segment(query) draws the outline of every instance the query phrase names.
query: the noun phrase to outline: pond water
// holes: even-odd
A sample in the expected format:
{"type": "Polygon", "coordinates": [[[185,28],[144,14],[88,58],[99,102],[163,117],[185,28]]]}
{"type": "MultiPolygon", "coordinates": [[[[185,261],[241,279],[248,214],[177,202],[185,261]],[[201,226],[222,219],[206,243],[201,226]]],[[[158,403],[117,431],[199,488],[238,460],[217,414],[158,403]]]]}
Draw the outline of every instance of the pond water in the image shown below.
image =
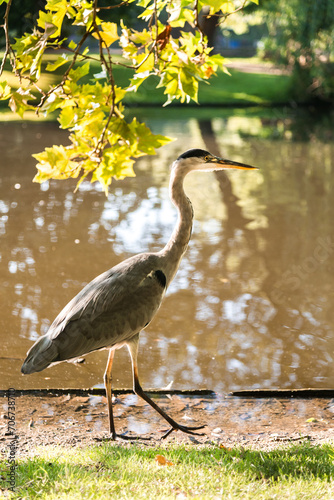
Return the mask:
{"type": "MultiPolygon", "coordinates": [[[[311,129],[305,127],[306,119],[279,112],[260,117],[253,113],[228,111],[221,115],[213,109],[199,120],[194,118],[179,120],[172,117],[163,122],[151,111],[149,122],[155,132],[173,136],[178,140],[163,148],[156,157],[144,157],[136,162],[136,177],[112,183],[108,199],[98,186],[85,182],[76,194],[72,182],[52,182],[39,185],[31,182],[35,172],[35,161],[30,155],[67,138],[54,124],[22,122],[0,124],[0,274],[0,338],[2,347],[0,359],[1,388],[89,387],[102,384],[107,351],[91,353],[82,364],[63,363],[37,374],[22,376],[19,371],[26,352],[35,340],[44,333],[63,306],[87,283],[97,275],[135,253],[160,250],[169,238],[176,220],[176,212],[168,197],[169,166],[179,154],[190,147],[201,147],[228,158],[258,166],[258,171],[222,174],[193,173],[187,177],[184,188],[194,204],[195,218],[193,235],[187,252],[157,316],[141,336],[139,355],[140,378],[144,388],[164,387],[171,383],[174,389],[208,388],[220,392],[241,389],[269,388],[334,387],[333,352],[334,346],[334,153],[332,126],[319,127],[313,119],[311,129]]],[[[131,367],[127,349],[116,352],[113,374],[115,388],[131,387],[131,367]]]]}

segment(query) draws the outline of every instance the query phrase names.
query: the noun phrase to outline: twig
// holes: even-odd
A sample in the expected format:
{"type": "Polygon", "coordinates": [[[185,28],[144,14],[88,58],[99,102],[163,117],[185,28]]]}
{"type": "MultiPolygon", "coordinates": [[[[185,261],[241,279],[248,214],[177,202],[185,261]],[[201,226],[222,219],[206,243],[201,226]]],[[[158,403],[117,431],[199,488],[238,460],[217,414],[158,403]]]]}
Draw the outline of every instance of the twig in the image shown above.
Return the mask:
{"type": "Polygon", "coordinates": [[[202,29],[201,28],[199,21],[198,2],[198,0],[195,0],[195,2],[193,10],[195,17],[195,21],[194,23],[196,28],[200,34],[201,37],[200,42],[202,48],[202,52],[205,50],[206,46],[205,42],[204,44],[204,39],[205,35],[202,29]]]}
{"type": "Polygon", "coordinates": [[[244,0],[242,5],[238,8],[231,12],[223,14],[214,14],[218,17],[224,19],[220,22],[222,23],[219,22],[219,24],[224,23],[226,19],[231,15],[236,13],[237,12],[241,11],[245,7],[247,0],[244,0]]]}
{"type": "Polygon", "coordinates": [[[115,103],[116,98],[115,83],[113,75],[112,67],[113,63],[111,54],[109,48],[101,36],[100,32],[96,23],[97,0],[94,0],[94,11],[92,25],[94,28],[99,40],[99,51],[100,61],[103,63],[107,70],[110,83],[111,89],[108,99],[108,101],[111,94],[111,106],[107,120],[105,125],[101,133],[96,146],[92,154],[98,154],[99,161],[101,161],[101,157],[104,145],[105,137],[112,116],[117,115],[117,109],[115,103]],[[103,52],[103,45],[107,51],[108,57],[108,61],[103,52]]]}
{"type": "MultiPolygon", "coordinates": [[[[95,57],[91,55],[80,53],[79,54],[77,49],[72,49],[68,47],[63,47],[62,45],[58,45],[54,47],[51,47],[55,49],[53,50],[63,49],[61,50],[69,52],[73,54],[74,54],[78,53],[77,57],[80,57],[85,60],[89,60],[97,62],[101,61],[100,60],[100,58],[95,57]]],[[[116,65],[124,67],[129,69],[133,69],[136,70],[141,65],[132,65],[117,61],[113,61],[113,65],[116,65]]],[[[139,63],[142,64],[143,62],[139,63]]]]}
{"type": "Polygon", "coordinates": [[[104,10],[108,10],[118,8],[128,4],[129,2],[129,0],[126,0],[116,5],[110,6],[102,6],[98,7],[97,11],[104,10]]]}
{"type": "Polygon", "coordinates": [[[9,13],[12,1],[13,0],[9,0],[7,4],[7,5],[4,17],[4,23],[2,26],[4,30],[5,34],[5,38],[6,44],[5,52],[3,58],[0,69],[0,76],[2,75],[7,57],[12,51],[9,38],[8,27],[8,23],[9,13]]]}
{"type": "Polygon", "coordinates": [[[94,27],[96,15],[97,0],[94,0],[94,7],[93,20],[91,28],[85,33],[78,44],[77,48],[74,52],[74,56],[70,65],[65,72],[61,81],[57,85],[52,88],[46,93],[44,95],[36,109],[36,113],[38,114],[40,109],[44,104],[47,98],[59,88],[62,87],[69,73],[74,66],[78,57],[81,56],[80,51],[83,44],[88,37],[95,28],[94,27]]]}
{"type": "Polygon", "coordinates": [[[93,30],[93,28],[90,28],[84,35],[80,41],[75,52],[74,51],[74,56],[70,65],[65,72],[61,81],[57,85],[52,88],[44,95],[36,109],[36,113],[38,113],[40,108],[43,106],[47,98],[59,88],[62,87],[69,73],[75,64],[77,59],[81,54],[79,52],[83,44],[93,30]]]}
{"type": "Polygon", "coordinates": [[[154,49],[154,54],[155,64],[158,64],[158,23],[157,4],[157,0],[154,0],[154,11],[155,29],[155,38],[153,47],[154,49]]]}

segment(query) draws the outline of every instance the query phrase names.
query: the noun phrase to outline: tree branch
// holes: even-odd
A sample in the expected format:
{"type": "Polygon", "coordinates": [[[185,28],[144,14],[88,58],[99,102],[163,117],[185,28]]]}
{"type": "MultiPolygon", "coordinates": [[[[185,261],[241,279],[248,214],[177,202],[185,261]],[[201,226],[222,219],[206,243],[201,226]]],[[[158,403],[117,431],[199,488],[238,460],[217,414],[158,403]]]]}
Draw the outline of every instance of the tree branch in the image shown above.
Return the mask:
{"type": "Polygon", "coordinates": [[[93,30],[92,26],[84,35],[80,41],[74,54],[72,61],[70,65],[65,72],[61,81],[47,92],[44,95],[37,107],[36,112],[38,115],[39,110],[44,104],[47,98],[59,88],[63,86],[63,85],[66,80],[69,73],[74,66],[78,57],[82,54],[79,52],[83,44],[93,30]]]}
{"type": "Polygon", "coordinates": [[[110,6],[104,6],[98,7],[97,11],[106,10],[108,10],[118,8],[129,4],[129,0],[126,0],[116,5],[110,6]]]}
{"type": "Polygon", "coordinates": [[[7,4],[7,5],[4,17],[4,23],[2,26],[4,30],[5,34],[5,38],[6,44],[5,52],[3,58],[0,69],[0,76],[2,75],[7,57],[11,53],[15,56],[12,51],[10,42],[9,38],[8,27],[8,21],[10,9],[12,1],[13,0],[9,0],[7,4]]]}
{"type": "Polygon", "coordinates": [[[200,34],[201,38],[200,42],[202,49],[202,53],[206,47],[205,44],[204,39],[205,35],[202,29],[201,28],[199,21],[198,2],[198,0],[195,0],[195,2],[193,10],[195,17],[195,21],[194,23],[196,28],[200,34]]]}
{"type": "Polygon", "coordinates": [[[97,154],[99,163],[103,159],[101,158],[104,147],[104,142],[106,133],[111,119],[113,115],[118,115],[117,110],[115,103],[116,98],[115,83],[112,67],[113,63],[109,48],[101,36],[100,32],[96,23],[97,1],[98,0],[94,0],[94,13],[92,25],[94,28],[99,40],[99,54],[100,60],[107,70],[111,89],[108,99],[108,101],[111,95],[111,106],[107,120],[105,125],[98,140],[97,144],[93,152],[94,155],[97,154]],[[108,57],[107,60],[103,52],[103,46],[106,49],[108,57]]]}

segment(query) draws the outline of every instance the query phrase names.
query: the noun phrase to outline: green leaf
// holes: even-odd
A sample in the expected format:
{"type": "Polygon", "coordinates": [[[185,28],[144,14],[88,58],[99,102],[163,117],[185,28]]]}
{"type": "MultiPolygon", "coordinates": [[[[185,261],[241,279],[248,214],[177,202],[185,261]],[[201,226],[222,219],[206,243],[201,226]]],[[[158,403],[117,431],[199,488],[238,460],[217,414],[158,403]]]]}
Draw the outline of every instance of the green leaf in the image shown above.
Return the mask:
{"type": "Polygon", "coordinates": [[[221,11],[224,13],[229,13],[233,12],[236,8],[233,1],[231,0],[201,0],[198,2],[198,6],[199,10],[203,8],[205,6],[209,6],[210,8],[210,15],[213,15],[218,12],[221,11]]]}
{"type": "MultiPolygon", "coordinates": [[[[165,90],[164,93],[170,95],[174,95],[176,98],[179,94],[179,92],[180,88],[178,76],[177,77],[173,77],[168,79],[164,85],[165,86],[165,90]]],[[[161,86],[159,81],[159,85],[157,86],[161,86]]]]}
{"type": "Polygon", "coordinates": [[[167,11],[169,14],[168,23],[171,24],[176,21],[180,19],[179,18],[182,12],[183,8],[181,0],[176,0],[176,1],[169,3],[171,4],[167,7],[167,11]]]}
{"type": "Polygon", "coordinates": [[[144,71],[146,72],[135,73],[134,77],[132,78],[130,82],[130,86],[126,89],[126,92],[136,92],[141,84],[151,75],[150,71],[144,71]]]}
{"type": "Polygon", "coordinates": [[[186,68],[182,68],[180,72],[180,82],[182,87],[182,91],[188,96],[196,102],[197,102],[198,90],[198,82],[190,72],[188,72],[186,68]]]}
{"type": "Polygon", "coordinates": [[[48,0],[45,7],[45,12],[39,10],[39,17],[37,21],[38,26],[48,31],[48,36],[54,38],[59,37],[61,33],[62,25],[65,16],[67,12],[67,0],[48,0]],[[51,32],[50,27],[53,27],[51,32]]]}
{"type": "Polygon", "coordinates": [[[173,139],[161,135],[157,135],[153,134],[149,128],[143,123],[138,122],[135,117],[130,125],[129,123],[129,128],[135,139],[134,144],[135,148],[133,152],[134,156],[140,156],[144,154],[152,155],[156,154],[155,149],[160,147],[172,141],[173,139]]]}
{"type": "Polygon", "coordinates": [[[208,62],[210,63],[212,62],[219,67],[222,71],[224,68],[225,58],[219,54],[214,54],[208,58],[208,62]]]}
{"type": "Polygon", "coordinates": [[[12,95],[9,102],[9,106],[12,111],[18,113],[21,118],[23,118],[24,114],[25,111],[30,110],[34,110],[35,108],[27,103],[28,98],[29,99],[33,99],[33,96],[28,92],[30,91],[23,91],[20,89],[16,92],[12,93],[12,95]]]}
{"type": "Polygon", "coordinates": [[[84,76],[86,76],[89,72],[90,67],[90,63],[88,62],[74,69],[71,69],[71,70],[69,74],[69,79],[73,81],[71,82],[76,82],[84,76]]]}
{"type": "Polygon", "coordinates": [[[7,83],[6,81],[2,81],[4,82],[0,82],[0,100],[6,100],[10,98],[11,96],[11,88],[7,83]]]}
{"type": "Polygon", "coordinates": [[[53,71],[70,61],[67,55],[66,54],[62,54],[64,55],[58,57],[56,61],[53,63],[48,63],[46,67],[46,71],[53,71]]]}
{"type": "Polygon", "coordinates": [[[137,64],[139,64],[140,72],[143,73],[141,72],[151,71],[154,67],[155,62],[154,61],[154,56],[153,52],[151,53],[140,54],[137,59],[137,64]]]}
{"type": "MultiPolygon", "coordinates": [[[[52,35],[57,36],[56,34],[59,30],[56,25],[53,24],[52,19],[52,14],[46,12],[40,11],[40,15],[37,21],[38,26],[45,30],[45,34],[46,32],[51,37],[52,35]]],[[[60,36],[60,31],[59,34],[60,36]]]]}
{"type": "Polygon", "coordinates": [[[30,69],[30,75],[35,77],[37,81],[38,80],[39,80],[41,72],[41,69],[42,59],[46,45],[44,42],[40,48],[37,53],[32,62],[30,69]]]}
{"type": "Polygon", "coordinates": [[[74,50],[76,49],[77,45],[73,40],[71,40],[68,45],[69,49],[74,50]]]}
{"type": "Polygon", "coordinates": [[[186,21],[191,25],[193,25],[195,21],[195,15],[193,9],[183,9],[182,13],[186,21]]]}
{"type": "Polygon", "coordinates": [[[45,148],[44,152],[32,155],[38,162],[37,166],[38,172],[32,181],[37,182],[42,182],[50,178],[57,179],[62,179],[71,177],[76,178],[80,172],[80,165],[76,162],[71,160],[71,158],[73,151],[68,147],[54,145],[54,146],[45,148]]]}
{"type": "MultiPolygon", "coordinates": [[[[49,114],[57,109],[62,107],[64,102],[64,99],[56,94],[57,93],[52,93],[47,99],[43,106],[42,110],[44,111],[45,115],[49,114]]],[[[70,100],[66,99],[65,102],[66,103],[70,100]]]]}
{"type": "Polygon", "coordinates": [[[116,179],[123,179],[127,176],[135,177],[133,169],[134,160],[130,157],[130,153],[128,149],[121,145],[118,145],[118,147],[108,148],[104,150],[103,157],[104,163],[105,165],[116,179]]]}
{"type": "Polygon", "coordinates": [[[75,115],[75,109],[72,107],[68,106],[68,107],[63,108],[58,118],[61,128],[66,129],[70,127],[73,123],[75,115]]]}

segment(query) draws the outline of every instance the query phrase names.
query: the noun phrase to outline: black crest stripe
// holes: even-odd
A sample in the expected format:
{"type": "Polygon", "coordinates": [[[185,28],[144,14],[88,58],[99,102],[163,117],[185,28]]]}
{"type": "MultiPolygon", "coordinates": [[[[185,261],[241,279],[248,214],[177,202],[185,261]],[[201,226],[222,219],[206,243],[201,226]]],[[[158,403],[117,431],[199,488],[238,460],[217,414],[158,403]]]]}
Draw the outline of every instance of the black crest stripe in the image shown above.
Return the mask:
{"type": "Polygon", "coordinates": [[[206,156],[209,155],[211,156],[210,153],[204,150],[200,149],[191,149],[181,154],[177,159],[178,160],[196,157],[200,157],[201,158],[206,156]]]}

